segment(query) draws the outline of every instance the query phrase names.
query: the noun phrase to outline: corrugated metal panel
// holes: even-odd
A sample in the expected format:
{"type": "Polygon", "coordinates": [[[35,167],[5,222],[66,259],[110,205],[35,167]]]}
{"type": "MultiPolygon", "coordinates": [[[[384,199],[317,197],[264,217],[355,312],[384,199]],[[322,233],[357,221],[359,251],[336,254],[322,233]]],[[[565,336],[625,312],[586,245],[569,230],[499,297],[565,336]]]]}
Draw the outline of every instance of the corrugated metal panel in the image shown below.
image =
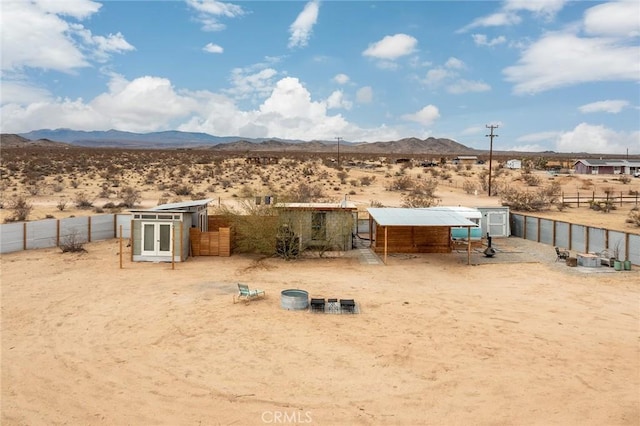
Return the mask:
{"type": "Polygon", "coordinates": [[[382,226],[448,226],[475,227],[476,224],[457,213],[446,210],[434,210],[426,208],[368,208],[367,210],[376,223],[382,226]]]}

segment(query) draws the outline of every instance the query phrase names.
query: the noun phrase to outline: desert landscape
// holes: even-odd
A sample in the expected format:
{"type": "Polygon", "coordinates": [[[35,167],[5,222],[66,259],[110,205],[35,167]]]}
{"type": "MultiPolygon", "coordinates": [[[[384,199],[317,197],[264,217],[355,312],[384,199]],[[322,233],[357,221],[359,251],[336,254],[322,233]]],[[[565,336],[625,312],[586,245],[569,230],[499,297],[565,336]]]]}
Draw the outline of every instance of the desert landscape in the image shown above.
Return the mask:
{"type": "MultiPolygon", "coordinates": [[[[637,425],[640,420],[640,369],[639,266],[620,273],[608,268],[589,271],[557,262],[553,247],[516,238],[493,241],[500,254],[495,259],[467,265],[467,253],[391,255],[387,265],[364,263],[359,249],[323,257],[311,255],[292,261],[240,252],[229,257],[194,257],[172,269],[170,263],[126,263],[119,268],[120,243],[116,239],[85,244],[86,253],[62,253],[56,248],[2,254],[2,425],[98,424],[235,425],[294,424],[340,425],[523,424],[637,425]],[[282,310],[279,292],[289,288],[305,289],[311,297],[354,298],[359,309],[356,315],[338,315],[282,310]],[[233,303],[238,281],[266,291],[266,297],[246,303],[233,303]]],[[[422,161],[440,160],[430,156],[397,163],[395,158],[344,155],[339,168],[328,155],[282,156],[276,164],[248,164],[245,155],[173,150],[167,151],[38,148],[2,149],[2,220],[15,220],[12,201],[22,198],[28,206],[28,220],[126,210],[129,203],[141,208],[179,200],[213,198],[215,206],[242,208],[243,202],[267,195],[317,201],[350,199],[364,212],[370,206],[399,206],[431,194],[438,205],[489,206],[502,204],[500,193],[509,185],[523,192],[541,192],[554,182],[564,193],[638,193],[640,180],[608,176],[582,176],[538,170],[501,170],[494,175],[497,195],[488,198],[481,176],[486,176],[487,164],[421,166],[422,161]],[[433,193],[417,192],[425,181],[437,183],[433,193]]],[[[635,206],[627,202],[606,213],[583,205],[559,205],[557,201],[536,215],[637,233],[639,226],[628,220],[635,206]]]]}

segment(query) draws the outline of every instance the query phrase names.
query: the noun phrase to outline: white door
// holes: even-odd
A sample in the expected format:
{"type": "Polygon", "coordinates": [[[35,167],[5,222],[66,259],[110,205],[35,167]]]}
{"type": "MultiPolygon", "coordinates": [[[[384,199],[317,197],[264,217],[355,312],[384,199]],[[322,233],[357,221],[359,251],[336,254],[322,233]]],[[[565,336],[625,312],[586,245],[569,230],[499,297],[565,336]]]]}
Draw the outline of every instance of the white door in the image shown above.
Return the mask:
{"type": "Polygon", "coordinates": [[[142,246],[141,255],[152,256],[170,256],[173,244],[172,233],[172,223],[147,222],[142,222],[142,246]]]}
{"type": "Polygon", "coordinates": [[[507,216],[506,212],[501,212],[499,211],[495,212],[487,212],[487,223],[488,231],[490,236],[507,237],[507,216]]]}

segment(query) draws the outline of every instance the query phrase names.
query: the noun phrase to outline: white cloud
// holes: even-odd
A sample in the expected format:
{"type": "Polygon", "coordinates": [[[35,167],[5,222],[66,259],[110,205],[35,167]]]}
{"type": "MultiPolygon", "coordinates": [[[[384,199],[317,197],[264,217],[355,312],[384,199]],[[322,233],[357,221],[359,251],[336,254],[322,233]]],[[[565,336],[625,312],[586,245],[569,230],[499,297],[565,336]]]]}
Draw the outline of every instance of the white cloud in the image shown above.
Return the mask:
{"type": "Polygon", "coordinates": [[[237,99],[246,99],[251,98],[256,99],[265,97],[269,95],[273,89],[274,85],[274,78],[277,74],[276,70],[270,67],[256,70],[255,67],[250,67],[246,68],[237,68],[232,70],[231,80],[233,87],[223,91],[237,99]]]}
{"type": "Polygon", "coordinates": [[[567,1],[568,0],[537,0],[533,1],[529,0],[505,0],[504,9],[508,11],[518,11],[522,10],[530,12],[536,15],[541,16],[546,19],[551,19],[563,8],[567,1]]]}
{"type": "Polygon", "coordinates": [[[636,37],[640,35],[640,3],[635,0],[630,1],[625,1],[611,2],[597,5],[587,10],[584,16],[584,27],[587,34],[594,35],[622,37],[636,37]]]}
{"type": "MultiPolygon", "coordinates": [[[[37,68],[67,72],[71,72],[76,69],[89,66],[90,62],[83,52],[82,48],[74,39],[73,35],[78,33],[78,28],[83,28],[78,24],[72,25],[59,16],[44,9],[38,4],[25,1],[3,1],[0,22],[2,26],[0,33],[2,48],[1,62],[3,71],[20,71],[26,68],[37,68]]],[[[93,2],[58,2],[57,7],[60,14],[73,13],[73,9],[69,10],[69,6],[78,6],[82,16],[92,13],[92,9],[82,8],[81,5],[93,5],[93,2]]]]}
{"type": "MultiPolygon", "coordinates": [[[[86,0],[67,0],[63,1],[55,0],[37,0],[34,2],[44,12],[56,15],[63,15],[70,16],[76,19],[84,19],[99,11],[102,6],[101,4],[94,1],[86,0]]],[[[3,4],[9,3],[9,1],[4,0],[3,4]]]]}
{"type": "Polygon", "coordinates": [[[457,31],[458,33],[462,33],[475,28],[482,27],[488,27],[509,26],[518,24],[521,22],[521,18],[516,14],[512,12],[500,11],[487,16],[476,19],[469,24],[457,31]]]}
{"type": "MultiPolygon", "coordinates": [[[[107,91],[87,102],[82,99],[53,99],[44,91],[33,88],[27,91],[30,95],[22,98],[14,90],[13,102],[3,104],[0,111],[3,118],[3,132],[20,133],[39,128],[55,128],[66,127],[81,130],[107,130],[113,128],[126,131],[145,132],[175,129],[183,131],[197,131],[217,135],[253,137],[275,137],[308,140],[332,140],[337,135],[353,141],[393,140],[408,136],[398,128],[389,128],[384,124],[370,128],[362,128],[349,122],[339,114],[332,115],[327,112],[329,108],[338,107],[346,108],[351,104],[340,94],[333,93],[328,99],[314,101],[309,92],[296,78],[286,77],[277,82],[268,96],[256,109],[241,110],[231,97],[206,91],[176,90],[168,79],[150,76],[138,78],[130,81],[118,75],[112,75],[107,91]]],[[[370,95],[370,88],[363,88],[361,95],[360,101],[370,95]]]]}
{"type": "Polygon", "coordinates": [[[640,131],[628,132],[618,132],[600,125],[592,125],[585,123],[580,123],[571,131],[566,132],[560,135],[556,142],[556,150],[560,152],[574,152],[597,153],[622,154],[628,149],[630,153],[635,154],[640,153],[640,131]]]}
{"type": "Polygon", "coordinates": [[[465,63],[459,59],[458,59],[454,57],[450,57],[445,63],[444,65],[446,68],[453,69],[465,69],[466,67],[465,63]]]}
{"type": "Polygon", "coordinates": [[[22,105],[46,101],[50,101],[50,95],[49,91],[43,88],[30,85],[23,81],[2,81],[2,104],[15,104],[22,105]]]}
{"type": "Polygon", "coordinates": [[[333,81],[334,81],[339,84],[343,85],[349,82],[350,78],[345,74],[341,73],[334,76],[333,81]]]}
{"type": "Polygon", "coordinates": [[[484,27],[513,26],[521,23],[522,19],[518,12],[523,11],[529,12],[548,21],[552,19],[564,6],[567,0],[506,0],[498,11],[489,15],[482,17],[476,19],[469,24],[457,31],[458,33],[465,32],[473,28],[484,27]]]}
{"type": "Polygon", "coordinates": [[[372,102],[373,100],[373,89],[369,86],[364,86],[357,90],[356,95],[356,101],[361,104],[367,104],[372,102]]]}
{"type": "Polygon", "coordinates": [[[517,142],[552,142],[556,140],[561,134],[561,132],[555,131],[546,131],[544,132],[540,132],[529,134],[521,136],[516,139],[517,142]]]}
{"type": "Polygon", "coordinates": [[[10,121],[11,132],[20,132],[32,130],[36,128],[52,128],[66,127],[81,130],[105,130],[113,128],[142,132],[164,129],[174,119],[186,116],[196,108],[197,104],[189,97],[176,93],[168,80],[156,77],[143,77],[128,81],[115,74],[109,84],[109,91],[98,96],[88,103],[81,99],[56,99],[44,98],[24,106],[17,103],[7,103],[2,106],[2,116],[5,123],[10,121]]]}
{"type": "Polygon", "coordinates": [[[338,90],[333,92],[327,99],[326,102],[327,109],[340,109],[338,108],[349,110],[352,106],[352,102],[345,99],[344,94],[341,90],[338,90]]]}
{"type": "Polygon", "coordinates": [[[427,105],[420,110],[412,114],[408,114],[401,116],[404,120],[416,122],[422,125],[426,126],[430,125],[437,120],[440,116],[439,110],[436,106],[432,105],[427,105]]]}
{"type": "Polygon", "coordinates": [[[540,152],[549,150],[544,146],[539,144],[530,144],[528,145],[517,145],[507,148],[512,151],[523,152],[540,152]]]}
{"type": "Polygon", "coordinates": [[[607,38],[580,38],[573,34],[561,33],[549,33],[525,49],[518,63],[503,70],[506,80],[515,84],[514,92],[519,94],[540,92],[560,87],[595,81],[638,81],[640,74],[640,62],[638,54],[638,47],[620,43],[613,39],[607,38]]]}
{"type": "Polygon", "coordinates": [[[313,26],[316,24],[319,12],[319,5],[318,1],[311,1],[306,4],[303,10],[289,28],[290,36],[288,46],[289,48],[302,47],[307,46],[309,38],[311,37],[313,26]]]}
{"type": "Polygon", "coordinates": [[[219,31],[223,30],[227,27],[219,21],[221,17],[232,18],[244,15],[245,11],[240,6],[229,3],[222,2],[214,0],[187,0],[187,4],[198,12],[197,20],[202,24],[203,31],[219,31]]]}
{"type": "Polygon", "coordinates": [[[435,68],[428,71],[425,77],[425,79],[421,81],[426,85],[433,88],[437,87],[447,80],[453,77],[457,74],[447,70],[443,68],[435,68]]]}
{"type": "Polygon", "coordinates": [[[408,55],[415,51],[418,40],[411,36],[404,34],[396,34],[392,36],[386,36],[381,40],[371,44],[369,46],[362,54],[373,58],[391,61],[395,60],[400,57],[408,55]]]}
{"type": "Polygon", "coordinates": [[[202,49],[206,52],[211,53],[223,53],[224,51],[223,47],[213,43],[209,43],[202,49]]]}
{"type": "Polygon", "coordinates": [[[583,113],[588,113],[601,112],[612,113],[616,114],[620,112],[625,108],[629,106],[629,102],[624,100],[605,100],[591,103],[583,105],[579,107],[579,111],[583,113]]]}
{"type": "Polygon", "coordinates": [[[506,37],[502,36],[499,36],[489,40],[486,35],[482,34],[471,34],[475,44],[479,46],[484,46],[491,47],[496,46],[502,44],[506,42],[506,37]]]}
{"type": "Polygon", "coordinates": [[[462,94],[472,92],[483,92],[488,91],[492,88],[487,84],[480,81],[473,81],[461,79],[447,86],[447,92],[454,94],[462,94]]]}

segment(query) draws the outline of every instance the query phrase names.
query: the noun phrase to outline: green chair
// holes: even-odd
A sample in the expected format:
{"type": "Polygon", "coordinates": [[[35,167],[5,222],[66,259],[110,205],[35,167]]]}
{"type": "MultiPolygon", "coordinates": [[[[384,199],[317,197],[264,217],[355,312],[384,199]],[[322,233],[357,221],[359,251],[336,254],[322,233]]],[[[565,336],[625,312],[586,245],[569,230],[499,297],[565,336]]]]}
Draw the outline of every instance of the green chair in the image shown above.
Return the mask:
{"type": "Polygon", "coordinates": [[[262,290],[255,289],[251,290],[248,285],[244,284],[238,283],[238,292],[237,296],[234,296],[234,304],[236,301],[245,300],[246,303],[253,299],[267,296],[266,295],[266,291],[262,290]]]}

